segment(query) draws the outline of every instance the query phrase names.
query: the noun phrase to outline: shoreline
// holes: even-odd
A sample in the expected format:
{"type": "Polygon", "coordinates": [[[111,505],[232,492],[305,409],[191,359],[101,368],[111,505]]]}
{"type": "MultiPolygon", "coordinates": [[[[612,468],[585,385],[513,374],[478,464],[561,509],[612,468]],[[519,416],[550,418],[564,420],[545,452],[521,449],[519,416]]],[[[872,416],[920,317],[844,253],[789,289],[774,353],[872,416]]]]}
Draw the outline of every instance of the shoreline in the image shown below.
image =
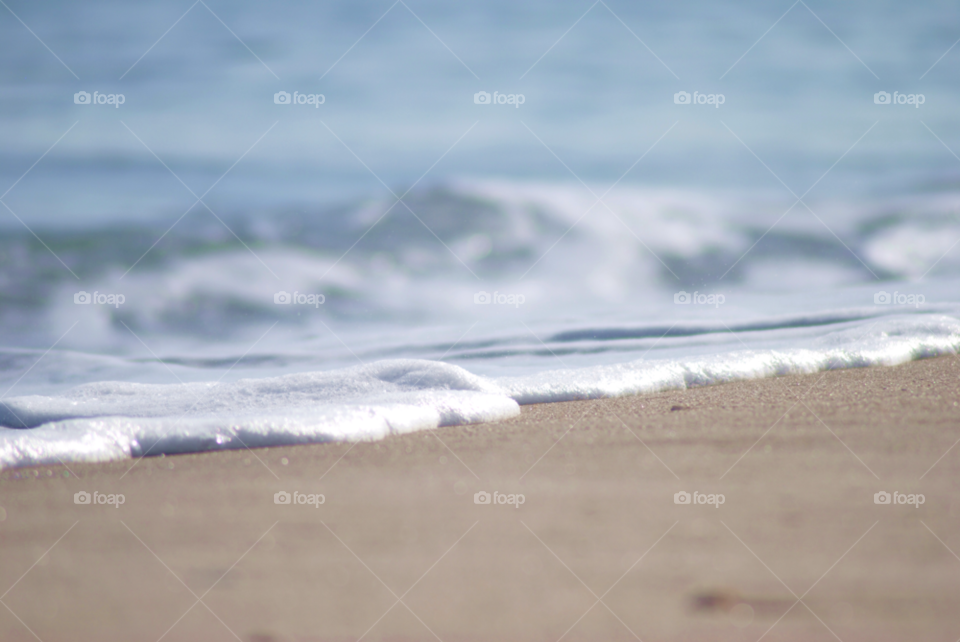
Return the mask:
{"type": "Polygon", "coordinates": [[[546,640],[569,639],[756,639],[769,628],[767,639],[895,640],[906,637],[953,640],[960,635],[960,563],[950,551],[960,551],[960,503],[954,498],[960,453],[960,357],[948,356],[877,367],[750,380],[639,396],[521,406],[521,416],[500,422],[446,427],[370,441],[200,453],[69,466],[41,466],[0,472],[0,583],[12,586],[0,611],[0,636],[5,640],[56,639],[156,639],[180,619],[163,640],[354,640],[370,629],[364,639],[546,640]],[[75,492],[125,495],[119,506],[73,504],[75,492]],[[875,492],[924,495],[923,505],[875,505],[875,492]],[[522,505],[474,504],[474,493],[524,494],[522,505]],[[277,492],[324,495],[323,504],[275,505],[277,492]],[[724,495],[723,504],[674,504],[675,493],[724,495]]]}

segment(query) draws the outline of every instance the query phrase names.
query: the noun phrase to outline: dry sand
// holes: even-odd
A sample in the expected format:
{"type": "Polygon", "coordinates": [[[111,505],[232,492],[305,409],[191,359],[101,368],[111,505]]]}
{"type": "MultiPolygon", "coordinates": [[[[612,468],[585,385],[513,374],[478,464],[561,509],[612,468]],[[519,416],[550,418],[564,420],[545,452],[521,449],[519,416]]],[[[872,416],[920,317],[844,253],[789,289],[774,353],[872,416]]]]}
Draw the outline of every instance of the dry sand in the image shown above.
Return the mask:
{"type": "Polygon", "coordinates": [[[645,396],[524,407],[521,417],[500,423],[447,428],[350,446],[335,444],[184,455],[104,464],[5,471],[0,481],[0,641],[117,640],[381,640],[759,640],[958,640],[960,632],[960,518],[960,445],[960,357],[943,357],[898,366],[785,377],[645,396]],[[120,507],[74,504],[77,491],[124,494],[120,507]],[[875,492],[923,493],[924,505],[876,505],[875,492]],[[324,494],[324,505],[276,505],[277,491],[324,494]],[[677,505],[673,496],[680,491],[724,495],[723,505],[677,505]],[[474,504],[478,491],[525,495],[521,506],[474,504]]]}

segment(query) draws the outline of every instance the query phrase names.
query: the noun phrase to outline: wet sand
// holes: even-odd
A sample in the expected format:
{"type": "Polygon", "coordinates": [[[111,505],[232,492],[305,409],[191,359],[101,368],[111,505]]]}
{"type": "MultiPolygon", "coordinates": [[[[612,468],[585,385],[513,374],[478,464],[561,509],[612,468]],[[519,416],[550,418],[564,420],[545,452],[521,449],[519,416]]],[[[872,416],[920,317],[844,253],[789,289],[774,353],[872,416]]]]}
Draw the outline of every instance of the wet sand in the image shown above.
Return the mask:
{"type": "Polygon", "coordinates": [[[319,445],[208,453],[99,464],[24,469],[0,473],[0,608],[1,640],[240,640],[253,642],[307,640],[679,640],[957,640],[960,632],[960,465],[960,357],[942,357],[908,364],[761,380],[645,396],[528,406],[513,420],[404,435],[375,443],[319,445]],[[82,492],[125,495],[123,505],[77,505],[73,495],[82,492]],[[923,494],[924,504],[875,504],[875,492],[923,494]],[[324,495],[323,505],[274,503],[277,492],[324,495]],[[520,505],[475,503],[476,492],[504,494],[520,505]],[[719,503],[676,504],[680,491],[719,503]]]}

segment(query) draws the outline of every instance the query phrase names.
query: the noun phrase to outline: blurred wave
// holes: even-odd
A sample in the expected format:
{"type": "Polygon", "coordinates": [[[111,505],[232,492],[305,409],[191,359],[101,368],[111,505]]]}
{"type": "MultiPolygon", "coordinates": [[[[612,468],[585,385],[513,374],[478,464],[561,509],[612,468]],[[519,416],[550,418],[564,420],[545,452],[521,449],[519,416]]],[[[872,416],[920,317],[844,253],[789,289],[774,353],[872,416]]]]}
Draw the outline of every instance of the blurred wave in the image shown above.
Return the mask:
{"type": "Polygon", "coordinates": [[[956,275],[960,266],[960,253],[950,251],[960,238],[960,191],[872,203],[819,203],[820,220],[807,212],[792,211],[772,230],[769,223],[790,204],[729,193],[712,194],[667,189],[615,188],[601,203],[582,185],[461,180],[417,190],[402,202],[373,200],[314,211],[300,210],[232,217],[223,225],[215,219],[185,220],[166,234],[160,226],[137,225],[66,231],[45,236],[46,246],[26,232],[0,237],[0,317],[6,327],[32,333],[57,319],[90,318],[89,332],[146,331],[156,334],[229,336],[235,329],[272,322],[303,323],[295,308],[276,305],[273,296],[280,291],[323,294],[325,315],[367,323],[453,320],[475,310],[471,294],[479,290],[517,291],[552,306],[603,304],[683,288],[791,292],[877,281],[956,275]],[[79,291],[123,294],[123,306],[76,306],[73,296],[79,291]],[[63,269],[62,260],[78,278],[63,269]]]}

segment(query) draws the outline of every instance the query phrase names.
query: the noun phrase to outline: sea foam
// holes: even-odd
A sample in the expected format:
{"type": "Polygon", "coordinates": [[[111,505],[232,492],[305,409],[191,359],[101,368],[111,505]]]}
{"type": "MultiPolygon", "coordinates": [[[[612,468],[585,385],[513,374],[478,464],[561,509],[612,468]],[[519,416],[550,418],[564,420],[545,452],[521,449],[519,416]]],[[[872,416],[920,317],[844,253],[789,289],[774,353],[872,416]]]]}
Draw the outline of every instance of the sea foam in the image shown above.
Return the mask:
{"type": "Polygon", "coordinates": [[[141,456],[336,441],[378,440],[387,436],[439,427],[502,420],[519,415],[519,404],[623,396],[722,383],[751,378],[898,363],[960,351],[960,320],[944,315],[887,318],[822,334],[809,348],[743,349],[690,358],[638,360],[620,364],[544,371],[522,377],[481,377],[453,364],[415,359],[386,360],[351,368],[222,383],[145,384],[110,382],[84,384],[55,396],[16,396],[0,403],[0,453],[0,467],[122,459],[141,456]]]}

